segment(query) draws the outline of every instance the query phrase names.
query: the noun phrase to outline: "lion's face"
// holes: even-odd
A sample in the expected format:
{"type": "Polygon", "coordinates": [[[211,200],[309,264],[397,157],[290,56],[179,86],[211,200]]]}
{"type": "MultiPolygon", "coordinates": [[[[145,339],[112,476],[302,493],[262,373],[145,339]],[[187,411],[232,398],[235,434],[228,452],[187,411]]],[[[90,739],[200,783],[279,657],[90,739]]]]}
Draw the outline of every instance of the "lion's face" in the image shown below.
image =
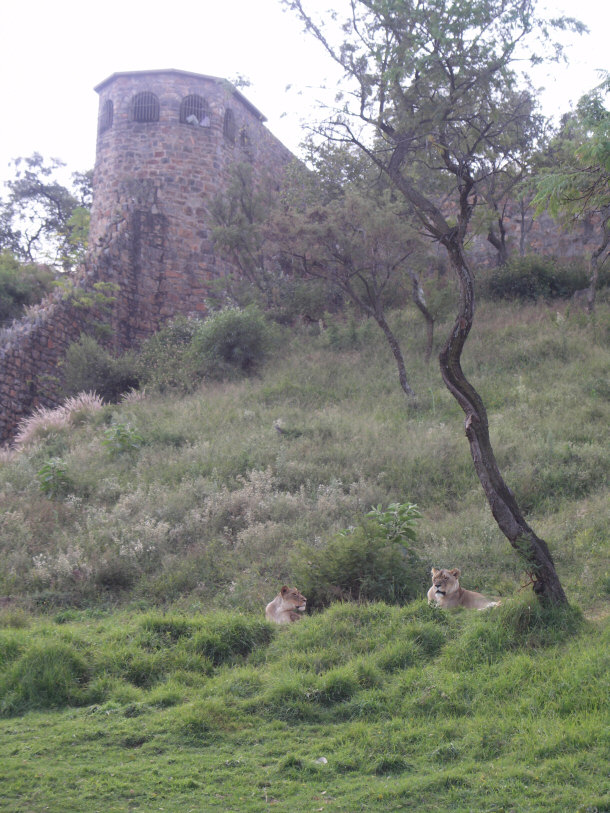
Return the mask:
{"type": "Polygon", "coordinates": [[[432,583],[436,597],[439,599],[450,595],[459,589],[459,582],[460,570],[456,568],[451,570],[443,569],[438,570],[432,567],[432,583]]]}
{"type": "Polygon", "coordinates": [[[306,608],[306,598],[294,587],[290,588],[285,586],[281,589],[280,593],[282,600],[282,609],[300,612],[304,612],[306,608]]]}

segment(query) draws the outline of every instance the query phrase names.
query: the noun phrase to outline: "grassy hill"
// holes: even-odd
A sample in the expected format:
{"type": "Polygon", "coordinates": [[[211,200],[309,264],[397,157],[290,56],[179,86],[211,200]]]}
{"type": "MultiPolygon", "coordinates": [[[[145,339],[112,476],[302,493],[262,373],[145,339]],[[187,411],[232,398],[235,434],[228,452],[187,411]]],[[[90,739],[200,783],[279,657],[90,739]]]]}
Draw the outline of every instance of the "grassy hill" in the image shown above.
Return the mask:
{"type": "MultiPolygon", "coordinates": [[[[422,362],[423,326],[413,310],[394,313],[418,405],[410,406],[399,388],[390,352],[371,324],[336,318],[322,333],[280,331],[271,357],[256,378],[205,385],[188,395],[168,392],[95,409],[76,408],[53,424],[41,420],[20,450],[0,458],[0,596],[0,808],[7,811],[260,810],[289,805],[305,810],[610,811],[608,775],[608,562],[609,308],[602,302],[593,321],[562,306],[481,303],[463,364],[488,406],[492,438],[500,467],[537,533],[548,541],[572,607],[559,616],[537,607],[517,556],[495,526],[472,467],[461,412],[443,386],[436,365],[422,362]],[[423,572],[432,565],[462,568],[464,586],[505,598],[502,608],[489,614],[445,613],[426,607],[424,575],[419,599],[403,606],[338,604],[287,629],[270,628],[262,610],[283,582],[294,583],[308,551],[321,551],[337,531],[358,525],[372,505],[415,502],[421,511],[415,547],[423,572]]],[[[437,302],[439,341],[449,324],[437,302]]]]}

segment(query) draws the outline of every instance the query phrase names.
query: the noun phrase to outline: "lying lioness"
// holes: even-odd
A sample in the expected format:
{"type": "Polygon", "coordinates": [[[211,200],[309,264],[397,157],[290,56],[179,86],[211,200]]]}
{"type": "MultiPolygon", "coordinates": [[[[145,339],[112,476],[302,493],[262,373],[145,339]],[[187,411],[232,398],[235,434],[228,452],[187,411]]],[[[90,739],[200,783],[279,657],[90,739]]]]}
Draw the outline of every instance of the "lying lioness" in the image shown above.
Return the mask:
{"type": "Polygon", "coordinates": [[[288,624],[300,620],[302,614],[306,608],[306,598],[295,588],[291,588],[283,586],[279,594],[266,606],[265,615],[268,620],[280,624],[288,624]]]}
{"type": "Polygon", "coordinates": [[[427,594],[429,603],[434,603],[443,608],[449,608],[462,607],[480,610],[495,606],[499,603],[488,598],[477,592],[461,588],[459,582],[460,570],[456,568],[449,570],[432,568],[432,585],[427,594]]]}

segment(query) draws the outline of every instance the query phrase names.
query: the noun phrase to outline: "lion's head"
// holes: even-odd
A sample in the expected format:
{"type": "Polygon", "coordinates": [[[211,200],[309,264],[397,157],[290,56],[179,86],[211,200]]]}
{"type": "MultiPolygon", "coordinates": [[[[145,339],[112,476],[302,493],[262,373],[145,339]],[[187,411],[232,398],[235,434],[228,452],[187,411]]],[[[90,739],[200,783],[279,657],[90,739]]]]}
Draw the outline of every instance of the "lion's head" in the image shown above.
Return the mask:
{"type": "Polygon", "coordinates": [[[439,598],[448,596],[458,591],[460,586],[458,581],[461,571],[457,568],[449,570],[432,568],[431,574],[432,576],[432,584],[435,595],[439,598]]]}
{"type": "Polygon", "coordinates": [[[297,588],[284,585],[281,589],[280,594],[282,601],[282,609],[291,611],[304,612],[306,608],[306,598],[301,594],[297,588]]]}

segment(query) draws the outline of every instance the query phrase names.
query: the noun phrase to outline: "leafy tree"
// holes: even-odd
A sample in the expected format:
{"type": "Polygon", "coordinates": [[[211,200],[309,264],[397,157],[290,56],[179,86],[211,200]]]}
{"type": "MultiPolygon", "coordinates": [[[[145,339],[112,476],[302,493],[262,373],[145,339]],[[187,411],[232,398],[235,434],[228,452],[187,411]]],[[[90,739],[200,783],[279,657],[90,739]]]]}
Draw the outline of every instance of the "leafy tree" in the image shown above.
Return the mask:
{"type": "Polygon", "coordinates": [[[407,396],[414,397],[415,393],[408,381],[404,357],[399,342],[388,321],[387,310],[396,300],[397,291],[409,280],[415,293],[414,298],[427,319],[429,324],[427,358],[431,354],[433,333],[433,319],[426,307],[418,276],[413,269],[412,263],[418,260],[421,249],[415,231],[409,229],[396,204],[389,201],[383,202],[351,190],[341,197],[324,205],[310,205],[304,209],[291,209],[277,216],[274,224],[285,252],[295,259],[306,276],[322,279],[348,297],[361,313],[374,319],[382,331],[395,359],[401,387],[407,396]]]}
{"type": "Polygon", "coordinates": [[[610,74],[603,81],[596,89],[581,98],[574,112],[564,117],[560,130],[550,146],[546,160],[546,165],[539,174],[534,202],[539,212],[547,208],[551,215],[574,221],[587,219],[599,221],[600,241],[590,255],[590,276],[587,294],[587,310],[593,312],[599,269],[610,253],[610,112],[606,106],[606,98],[610,90],[610,74]]]}
{"type": "MultiPolygon", "coordinates": [[[[556,603],[567,602],[546,542],[537,536],[525,520],[513,494],[501,476],[491,444],[484,402],[462,370],[461,355],[474,321],[474,273],[463,250],[483,180],[516,160],[522,135],[530,125],[530,106],[521,103],[522,85],[515,66],[535,35],[537,42],[548,42],[549,26],[540,26],[530,0],[350,0],[348,16],[339,27],[336,13],[327,26],[307,12],[304,0],[284,0],[345,72],[348,87],[340,105],[318,129],[321,137],[358,146],[403,197],[425,234],[443,246],[459,283],[460,299],[456,319],[439,357],[444,382],[465,413],[465,427],[476,471],[498,525],[515,549],[525,558],[537,595],[556,603]],[[440,202],[431,183],[427,189],[420,179],[439,175],[447,190],[445,200],[440,202]]],[[[554,22],[557,26],[583,27],[566,19],[554,22]]]]}
{"type": "Polygon", "coordinates": [[[22,264],[7,250],[0,252],[0,326],[22,316],[25,307],[40,302],[42,298],[52,290],[55,277],[54,272],[48,267],[36,264],[22,264]]]}
{"type": "Polygon", "coordinates": [[[92,173],[73,173],[71,189],[62,184],[57,176],[65,164],[57,159],[45,160],[38,152],[27,158],[16,158],[13,163],[15,174],[13,179],[7,182],[8,196],[0,208],[0,248],[10,250],[18,258],[26,262],[46,262],[67,271],[82,260],[87,246],[91,200],[91,183],[92,173]]]}

